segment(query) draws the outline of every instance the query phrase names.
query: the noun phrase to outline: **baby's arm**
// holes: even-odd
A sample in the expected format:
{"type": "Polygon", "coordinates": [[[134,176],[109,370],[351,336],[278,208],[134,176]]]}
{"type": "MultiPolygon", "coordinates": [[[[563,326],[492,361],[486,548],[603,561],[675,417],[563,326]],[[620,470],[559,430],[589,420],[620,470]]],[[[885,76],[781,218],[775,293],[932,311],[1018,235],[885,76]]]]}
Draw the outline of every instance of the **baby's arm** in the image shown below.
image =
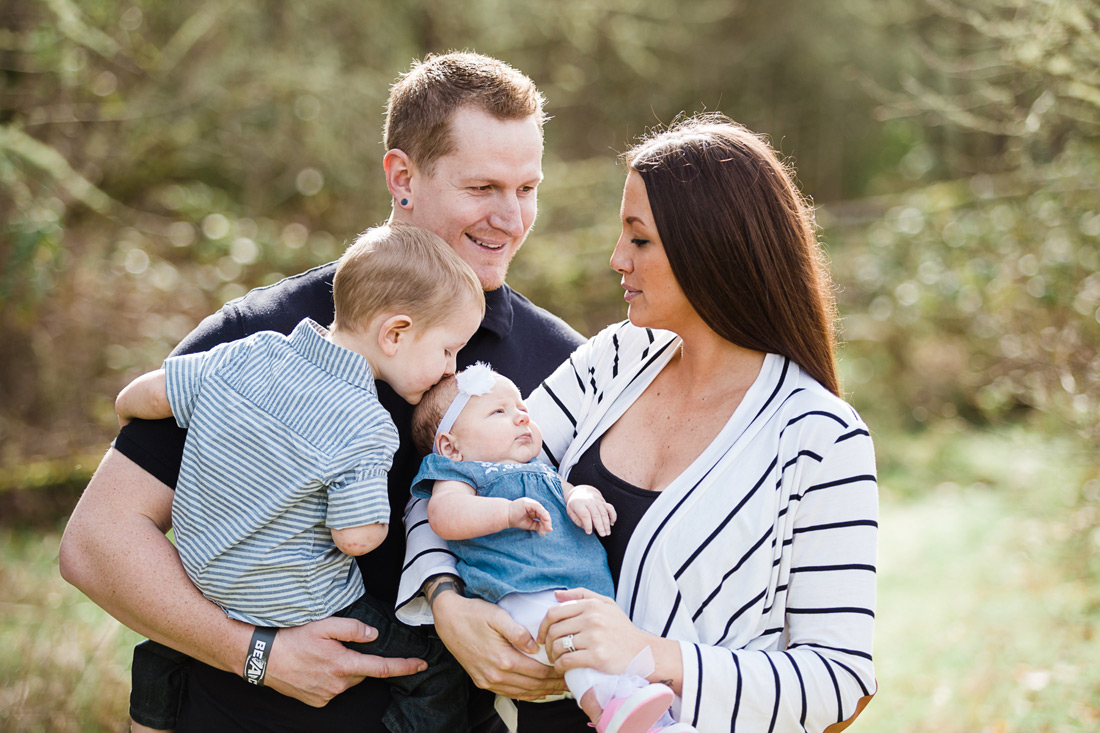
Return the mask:
{"type": "Polygon", "coordinates": [[[595,487],[588,485],[575,486],[563,480],[561,482],[566,503],[567,513],[577,526],[582,528],[587,534],[591,534],[593,529],[601,536],[607,536],[617,517],[614,507],[603,499],[602,495],[595,487]]]}
{"type": "Polygon", "coordinates": [[[135,418],[153,420],[174,417],[167,397],[165,373],[162,368],[137,377],[119,393],[115,404],[120,426],[124,426],[135,418]]]}
{"type": "Polygon", "coordinates": [[[352,556],[358,556],[363,555],[377,548],[387,536],[389,524],[381,523],[370,524],[339,529],[330,529],[334,543],[342,553],[352,556]]]}
{"type": "Polygon", "coordinates": [[[472,486],[462,481],[450,480],[437,480],[428,504],[428,516],[430,527],[444,540],[462,540],[485,536],[509,528],[516,528],[537,531],[542,534],[552,531],[551,517],[544,507],[535,500],[524,497],[513,500],[495,497],[478,496],[472,486]]]}

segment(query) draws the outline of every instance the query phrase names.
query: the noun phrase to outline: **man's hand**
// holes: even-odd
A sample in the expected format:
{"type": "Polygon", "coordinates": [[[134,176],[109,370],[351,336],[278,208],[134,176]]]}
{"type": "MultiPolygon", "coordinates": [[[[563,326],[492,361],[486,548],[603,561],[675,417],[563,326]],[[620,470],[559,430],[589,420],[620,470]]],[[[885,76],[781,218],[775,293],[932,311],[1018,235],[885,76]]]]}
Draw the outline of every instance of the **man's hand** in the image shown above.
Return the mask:
{"type": "Polygon", "coordinates": [[[531,635],[498,606],[478,599],[467,599],[452,591],[446,591],[435,597],[433,604],[436,631],[447,647],[465,669],[478,687],[515,699],[534,700],[564,691],[563,677],[553,669],[523,654],[518,649],[534,652],[538,649],[531,635]]]}
{"type": "Polygon", "coordinates": [[[265,685],[314,707],[323,707],[334,697],[368,677],[381,678],[409,675],[426,669],[427,665],[423,660],[410,658],[389,658],[359,653],[344,646],[341,641],[368,642],[377,638],[377,630],[351,618],[331,617],[300,626],[280,629],[273,644],[265,678],[265,685]]]}

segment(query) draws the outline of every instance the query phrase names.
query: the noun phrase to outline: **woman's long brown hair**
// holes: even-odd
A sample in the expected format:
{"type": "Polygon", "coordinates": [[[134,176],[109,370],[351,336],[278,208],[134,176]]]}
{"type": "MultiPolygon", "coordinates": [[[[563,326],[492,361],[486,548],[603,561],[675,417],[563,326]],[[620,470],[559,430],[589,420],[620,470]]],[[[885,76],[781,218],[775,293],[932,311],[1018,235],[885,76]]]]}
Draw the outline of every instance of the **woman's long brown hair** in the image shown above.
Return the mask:
{"type": "Polygon", "coordinates": [[[832,284],[815,231],[812,210],[795,185],[792,175],[765,140],[723,115],[709,114],[682,120],[640,142],[622,157],[643,179],[658,231],[675,277],[691,304],[711,329],[727,340],[742,347],[787,356],[834,394],[840,394],[835,359],[836,308],[832,284]]]}

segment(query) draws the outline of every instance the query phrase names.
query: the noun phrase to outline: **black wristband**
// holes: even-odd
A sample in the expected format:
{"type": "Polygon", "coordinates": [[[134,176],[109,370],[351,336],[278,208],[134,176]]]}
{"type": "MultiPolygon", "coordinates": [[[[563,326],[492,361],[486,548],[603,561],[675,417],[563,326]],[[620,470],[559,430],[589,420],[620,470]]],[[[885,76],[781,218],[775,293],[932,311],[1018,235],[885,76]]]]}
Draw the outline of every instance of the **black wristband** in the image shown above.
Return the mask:
{"type": "Polygon", "coordinates": [[[449,577],[438,582],[428,596],[428,604],[430,609],[433,605],[436,598],[439,594],[446,590],[453,590],[463,597],[465,593],[465,584],[459,577],[449,577]]]}
{"type": "Polygon", "coordinates": [[[257,626],[252,636],[243,676],[246,681],[259,686],[263,685],[271,648],[278,629],[274,628],[257,626]]]}

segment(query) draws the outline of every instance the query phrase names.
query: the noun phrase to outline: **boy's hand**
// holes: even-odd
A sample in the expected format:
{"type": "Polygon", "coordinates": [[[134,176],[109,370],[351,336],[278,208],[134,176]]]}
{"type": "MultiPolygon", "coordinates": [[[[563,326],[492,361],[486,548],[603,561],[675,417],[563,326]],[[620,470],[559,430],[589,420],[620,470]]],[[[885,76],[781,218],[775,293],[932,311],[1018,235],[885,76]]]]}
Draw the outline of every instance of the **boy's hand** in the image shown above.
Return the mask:
{"type": "Polygon", "coordinates": [[[538,501],[525,497],[512,500],[509,509],[509,527],[537,531],[541,536],[552,531],[552,520],[546,509],[538,501]]]}
{"type": "Polygon", "coordinates": [[[567,502],[567,513],[577,526],[583,529],[587,534],[591,534],[594,528],[599,536],[607,536],[617,517],[614,507],[603,499],[602,495],[596,488],[586,485],[574,486],[567,502]]]}

